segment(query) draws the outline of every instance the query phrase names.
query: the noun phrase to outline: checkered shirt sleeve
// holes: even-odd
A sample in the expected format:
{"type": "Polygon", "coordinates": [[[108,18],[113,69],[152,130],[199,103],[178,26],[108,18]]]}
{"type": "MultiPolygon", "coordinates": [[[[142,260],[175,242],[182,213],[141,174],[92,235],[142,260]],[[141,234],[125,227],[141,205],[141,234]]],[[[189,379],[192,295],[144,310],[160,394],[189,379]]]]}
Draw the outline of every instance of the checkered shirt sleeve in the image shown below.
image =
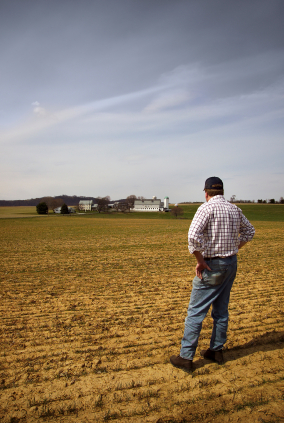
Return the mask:
{"type": "Polygon", "coordinates": [[[254,228],[238,207],[225,200],[223,196],[219,195],[213,197],[206,203],[200,206],[195,215],[189,229],[188,238],[188,247],[191,254],[195,251],[200,251],[206,257],[214,257],[218,256],[225,257],[237,254],[240,241],[250,241],[253,237],[255,232],[254,228]]]}

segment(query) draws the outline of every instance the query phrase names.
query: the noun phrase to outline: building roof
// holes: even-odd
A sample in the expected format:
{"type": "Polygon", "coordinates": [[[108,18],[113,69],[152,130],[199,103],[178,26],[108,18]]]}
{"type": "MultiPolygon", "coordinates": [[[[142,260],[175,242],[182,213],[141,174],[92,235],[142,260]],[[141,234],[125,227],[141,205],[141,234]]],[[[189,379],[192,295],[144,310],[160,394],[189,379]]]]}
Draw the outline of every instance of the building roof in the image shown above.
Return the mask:
{"type": "Polygon", "coordinates": [[[161,200],[159,199],[146,199],[142,200],[135,200],[134,204],[135,206],[142,205],[155,205],[160,206],[161,202],[161,200]]]}
{"type": "Polygon", "coordinates": [[[89,205],[93,203],[93,200],[81,200],[80,199],[79,204],[84,205],[89,205]]]}

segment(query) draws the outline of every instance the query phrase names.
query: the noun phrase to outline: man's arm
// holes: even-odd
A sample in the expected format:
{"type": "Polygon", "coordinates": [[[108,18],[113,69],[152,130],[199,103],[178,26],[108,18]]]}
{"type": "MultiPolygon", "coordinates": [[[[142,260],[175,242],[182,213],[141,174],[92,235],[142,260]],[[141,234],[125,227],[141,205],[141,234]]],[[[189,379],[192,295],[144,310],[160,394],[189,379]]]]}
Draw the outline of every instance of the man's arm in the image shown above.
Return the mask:
{"type": "Polygon", "coordinates": [[[203,214],[202,207],[204,206],[200,206],[195,215],[191,223],[188,234],[188,248],[190,253],[193,254],[195,250],[196,251],[200,251],[200,252],[204,250],[204,231],[208,223],[208,217],[204,212],[203,214]]]}
{"type": "Polygon", "coordinates": [[[240,234],[240,241],[239,248],[242,248],[247,242],[252,240],[254,236],[255,232],[255,228],[253,226],[245,216],[244,216],[241,211],[241,215],[240,234]]]}
{"type": "Polygon", "coordinates": [[[202,255],[199,251],[194,251],[193,254],[195,255],[197,262],[196,268],[195,269],[197,277],[199,277],[201,280],[202,278],[202,272],[205,268],[211,271],[210,267],[207,265],[202,255]]]}
{"type": "Polygon", "coordinates": [[[195,270],[197,276],[202,280],[202,271],[206,268],[209,270],[211,270],[205,261],[201,252],[203,250],[204,238],[203,234],[206,227],[208,223],[208,216],[203,211],[202,205],[197,211],[190,226],[188,236],[188,244],[189,252],[195,255],[197,263],[195,270]]]}
{"type": "Polygon", "coordinates": [[[247,241],[241,241],[238,247],[239,251],[246,243],[247,245],[247,241]]]}

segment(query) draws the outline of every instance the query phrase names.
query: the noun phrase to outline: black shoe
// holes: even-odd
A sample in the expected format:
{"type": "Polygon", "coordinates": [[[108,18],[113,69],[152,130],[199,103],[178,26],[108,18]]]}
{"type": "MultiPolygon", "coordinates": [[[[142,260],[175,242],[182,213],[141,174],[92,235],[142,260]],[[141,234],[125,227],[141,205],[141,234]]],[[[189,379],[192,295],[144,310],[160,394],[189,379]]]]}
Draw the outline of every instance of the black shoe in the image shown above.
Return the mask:
{"type": "Polygon", "coordinates": [[[179,356],[176,356],[174,355],[170,357],[170,361],[172,365],[185,371],[189,373],[190,373],[193,371],[193,367],[192,360],[185,359],[179,356]]]}
{"type": "Polygon", "coordinates": [[[224,363],[222,350],[217,351],[213,351],[209,349],[205,350],[203,350],[200,352],[201,356],[202,356],[206,359],[208,359],[218,363],[218,364],[222,364],[224,363]]]}

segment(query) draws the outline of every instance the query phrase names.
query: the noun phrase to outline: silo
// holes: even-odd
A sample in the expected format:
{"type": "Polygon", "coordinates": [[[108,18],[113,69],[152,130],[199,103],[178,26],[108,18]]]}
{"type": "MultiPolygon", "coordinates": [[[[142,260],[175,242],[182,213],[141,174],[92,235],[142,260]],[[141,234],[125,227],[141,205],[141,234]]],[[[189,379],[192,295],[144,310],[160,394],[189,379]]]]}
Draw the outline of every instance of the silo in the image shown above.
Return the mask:
{"type": "Polygon", "coordinates": [[[164,208],[167,209],[169,208],[169,197],[166,196],[164,199],[164,208]]]}

